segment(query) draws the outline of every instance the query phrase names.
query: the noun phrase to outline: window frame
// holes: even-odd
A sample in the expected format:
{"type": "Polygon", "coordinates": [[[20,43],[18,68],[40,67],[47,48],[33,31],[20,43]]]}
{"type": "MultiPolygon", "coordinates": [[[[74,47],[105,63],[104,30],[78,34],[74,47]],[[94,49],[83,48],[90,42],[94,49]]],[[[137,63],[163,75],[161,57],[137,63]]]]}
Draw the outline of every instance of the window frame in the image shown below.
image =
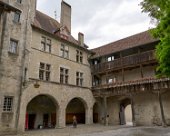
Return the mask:
{"type": "Polygon", "coordinates": [[[83,52],[79,50],[76,50],[76,62],[81,63],[83,63],[83,52]]]}
{"type": "Polygon", "coordinates": [[[20,23],[21,15],[21,13],[17,11],[13,13],[15,14],[14,15],[13,22],[18,23],[20,23]]]}
{"type": "Polygon", "coordinates": [[[69,84],[69,69],[62,67],[60,67],[60,83],[63,84],[69,84]]]}
{"type": "Polygon", "coordinates": [[[14,98],[13,96],[4,96],[3,103],[3,110],[2,108],[3,112],[13,112],[13,108],[14,98]],[[9,99],[7,100],[5,99],[9,99]],[[9,100],[10,99],[10,102],[9,100]]]}
{"type": "Polygon", "coordinates": [[[69,59],[69,46],[62,43],[61,42],[60,51],[60,56],[63,58],[69,59]]]}
{"type": "Polygon", "coordinates": [[[77,71],[76,74],[76,85],[79,86],[83,86],[84,77],[83,79],[83,77],[84,73],[80,72],[77,71]]]}
{"type": "Polygon", "coordinates": [[[21,4],[22,2],[22,0],[17,0],[16,2],[21,4]]]}
{"type": "Polygon", "coordinates": [[[45,52],[51,53],[52,44],[52,40],[51,39],[44,36],[41,36],[41,50],[45,52]],[[49,44],[48,42],[49,40],[49,44]],[[43,41],[43,39],[44,39],[44,40],[43,41]],[[48,47],[48,48],[47,49],[47,47],[48,47]]]}
{"type": "Polygon", "coordinates": [[[45,81],[50,81],[51,69],[51,65],[49,64],[45,64],[47,63],[40,62],[39,69],[39,79],[45,81]],[[42,66],[43,66],[43,67],[42,68],[42,66]]]}
{"type": "Polygon", "coordinates": [[[18,54],[18,45],[19,41],[11,38],[10,40],[10,44],[8,52],[12,54],[18,54]],[[15,47],[14,48],[14,46],[15,46],[15,47]]]}

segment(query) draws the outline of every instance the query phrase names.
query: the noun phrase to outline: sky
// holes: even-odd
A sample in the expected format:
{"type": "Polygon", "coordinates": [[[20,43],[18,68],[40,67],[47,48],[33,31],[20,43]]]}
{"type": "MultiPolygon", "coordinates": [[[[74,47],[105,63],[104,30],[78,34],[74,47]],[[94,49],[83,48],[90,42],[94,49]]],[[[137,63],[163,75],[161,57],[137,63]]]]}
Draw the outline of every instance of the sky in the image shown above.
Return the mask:
{"type": "MultiPolygon", "coordinates": [[[[63,0],[73,7],[72,8],[72,35],[77,39],[79,31],[80,32],[84,33],[85,42],[89,47],[89,49],[95,48],[126,37],[145,31],[149,29],[153,25],[150,23],[150,19],[147,14],[143,13],[141,13],[141,8],[138,4],[142,1],[140,0],[63,0]]],[[[37,0],[37,9],[42,12],[60,21],[60,12],[61,0],[37,0]],[[55,13],[56,10],[56,15],[55,13]]]]}

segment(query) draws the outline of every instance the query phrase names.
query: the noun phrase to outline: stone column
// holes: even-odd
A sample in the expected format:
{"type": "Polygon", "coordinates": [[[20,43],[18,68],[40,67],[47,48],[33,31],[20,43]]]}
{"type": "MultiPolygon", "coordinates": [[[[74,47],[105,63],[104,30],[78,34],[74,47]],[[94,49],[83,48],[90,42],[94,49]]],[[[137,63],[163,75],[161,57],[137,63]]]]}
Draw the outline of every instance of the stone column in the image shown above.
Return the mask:
{"type": "Polygon", "coordinates": [[[93,108],[92,107],[88,107],[86,110],[86,111],[85,115],[86,113],[85,119],[85,123],[88,124],[93,124],[93,108]]]}
{"type": "Polygon", "coordinates": [[[66,112],[64,108],[59,108],[56,113],[57,115],[56,116],[57,118],[56,121],[57,119],[56,128],[64,128],[66,123],[65,119],[66,117],[66,112]]]}
{"type": "Polygon", "coordinates": [[[103,98],[103,103],[104,109],[103,107],[104,113],[104,124],[106,124],[106,118],[108,114],[107,109],[107,97],[105,95],[103,98]]]}
{"type": "Polygon", "coordinates": [[[136,126],[135,111],[134,104],[133,96],[131,94],[131,102],[132,114],[132,118],[133,126],[136,126]]]}
{"type": "Polygon", "coordinates": [[[158,95],[160,107],[161,113],[162,122],[162,126],[164,127],[168,126],[166,124],[164,112],[162,101],[162,97],[160,91],[158,91],[158,95]]]}

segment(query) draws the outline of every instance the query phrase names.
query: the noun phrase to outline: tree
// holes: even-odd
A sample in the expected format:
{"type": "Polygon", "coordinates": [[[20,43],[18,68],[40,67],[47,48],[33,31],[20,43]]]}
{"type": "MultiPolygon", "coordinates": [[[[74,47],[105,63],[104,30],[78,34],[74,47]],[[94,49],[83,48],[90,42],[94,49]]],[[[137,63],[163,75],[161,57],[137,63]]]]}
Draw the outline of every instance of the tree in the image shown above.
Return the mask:
{"type": "Polygon", "coordinates": [[[170,0],[143,0],[140,5],[142,6],[142,12],[149,13],[149,15],[151,18],[151,20],[155,22],[156,20],[156,28],[155,28],[151,30],[151,34],[156,38],[158,38],[160,39],[160,43],[157,45],[156,50],[156,56],[158,60],[159,64],[159,65],[157,68],[157,76],[160,77],[170,77],[170,0]]]}

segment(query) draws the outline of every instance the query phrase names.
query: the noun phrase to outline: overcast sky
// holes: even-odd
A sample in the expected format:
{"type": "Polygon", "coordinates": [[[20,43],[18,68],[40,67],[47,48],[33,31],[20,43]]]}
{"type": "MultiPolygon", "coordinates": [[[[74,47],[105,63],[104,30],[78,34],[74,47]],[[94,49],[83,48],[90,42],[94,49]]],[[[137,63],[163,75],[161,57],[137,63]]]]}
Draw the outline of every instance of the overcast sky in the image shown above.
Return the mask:
{"type": "MultiPolygon", "coordinates": [[[[124,38],[143,31],[148,30],[151,25],[150,22],[150,18],[146,15],[148,14],[141,13],[141,8],[138,4],[142,1],[140,0],[65,0],[65,3],[66,2],[72,6],[72,35],[77,39],[78,32],[80,32],[84,33],[85,37],[85,42],[89,47],[90,49],[93,48],[124,38]]],[[[61,0],[37,0],[37,9],[50,16],[54,18],[55,18],[54,10],[55,11],[57,11],[57,19],[59,22],[60,18],[60,12],[61,0]]]]}

